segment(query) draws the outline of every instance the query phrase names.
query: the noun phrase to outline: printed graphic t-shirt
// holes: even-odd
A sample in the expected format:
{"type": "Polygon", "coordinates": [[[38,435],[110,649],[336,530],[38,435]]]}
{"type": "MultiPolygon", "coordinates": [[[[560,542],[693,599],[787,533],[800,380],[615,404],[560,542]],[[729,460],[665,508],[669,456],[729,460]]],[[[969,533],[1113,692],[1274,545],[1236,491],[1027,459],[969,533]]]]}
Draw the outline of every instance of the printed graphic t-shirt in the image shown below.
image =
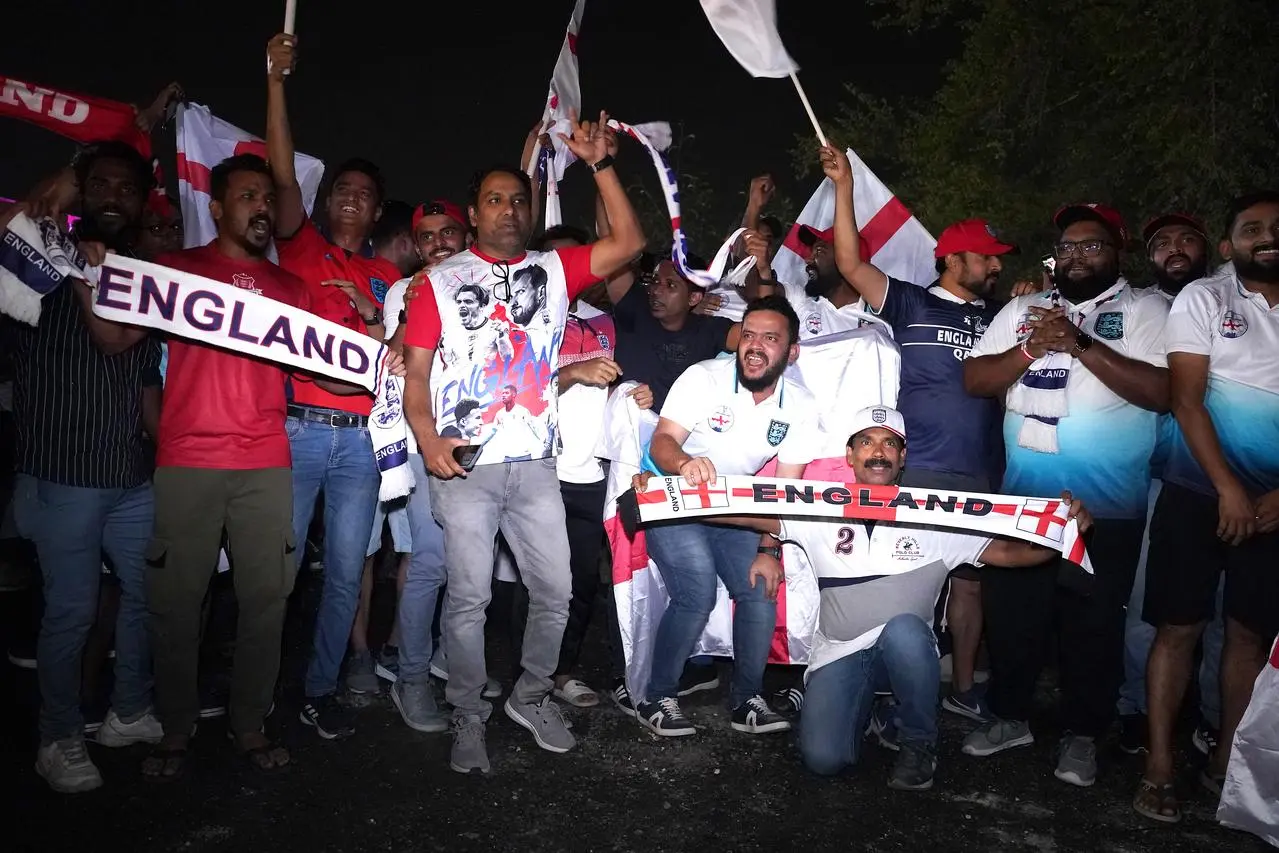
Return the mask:
{"type": "Polygon", "coordinates": [[[508,261],[489,257],[472,248],[443,261],[430,272],[430,288],[422,287],[408,316],[405,344],[436,351],[431,373],[431,390],[438,434],[457,434],[482,447],[476,465],[540,459],[559,455],[561,443],[558,433],[558,361],[570,302],[599,279],[590,273],[590,245],[547,252],[529,252],[508,261]],[[462,402],[463,418],[455,413],[462,402]]]}

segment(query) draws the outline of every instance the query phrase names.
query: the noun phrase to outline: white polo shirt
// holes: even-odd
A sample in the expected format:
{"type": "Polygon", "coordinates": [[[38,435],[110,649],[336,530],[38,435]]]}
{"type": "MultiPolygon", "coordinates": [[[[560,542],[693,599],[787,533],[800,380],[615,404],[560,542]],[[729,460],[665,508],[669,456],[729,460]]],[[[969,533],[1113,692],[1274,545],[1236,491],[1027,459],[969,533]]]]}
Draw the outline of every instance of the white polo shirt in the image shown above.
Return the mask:
{"type": "MultiPolygon", "coordinates": [[[[1158,415],[1127,402],[1075,359],[1071,366],[1066,391],[1068,413],[1057,425],[1058,454],[1043,453],[1018,446],[1018,437],[1024,416],[1006,410],[1003,427],[1007,463],[1002,491],[1009,494],[1055,497],[1068,487],[1086,503],[1096,518],[1144,518],[1147,512],[1151,457],[1156,445],[1158,415]]],[[[1163,332],[1168,310],[1168,301],[1151,291],[1132,288],[1121,281],[1114,294],[1082,312],[1062,297],[1060,305],[1081,329],[1123,356],[1166,368],[1163,332]]],[[[1052,308],[1049,292],[1018,297],[1006,304],[971,351],[970,358],[1004,353],[1030,336],[1030,308],[1052,308]]]]}
{"type": "Polygon", "coordinates": [[[875,645],[886,623],[897,615],[912,613],[931,625],[936,604],[950,571],[963,564],[981,565],[979,559],[992,538],[924,526],[879,522],[869,525],[856,521],[806,520],[782,519],[781,538],[802,547],[817,579],[821,605],[807,672],[875,645]]]}
{"type": "Polygon", "coordinates": [[[676,381],[668,394],[660,415],[689,431],[682,449],[691,456],[710,458],[719,474],[753,475],[775,455],[781,463],[804,465],[813,460],[820,441],[818,430],[818,407],[812,392],[794,380],[780,377],[773,394],[756,405],[752,394],[737,381],[736,358],[703,360],[687,368],[676,381]]]}
{"type": "MultiPolygon", "coordinates": [[[[1279,488],[1279,307],[1271,308],[1264,295],[1246,290],[1232,271],[1187,285],[1177,297],[1168,318],[1165,339],[1166,351],[1208,356],[1209,374],[1205,400],[1224,454],[1233,471],[1249,491],[1259,495],[1279,488]]],[[[1164,479],[1209,495],[1216,494],[1178,429],[1172,442],[1164,479]]]]}
{"type": "Polygon", "coordinates": [[[815,299],[807,294],[803,285],[795,285],[782,282],[781,287],[786,298],[798,315],[800,322],[800,340],[804,341],[831,334],[858,329],[870,325],[880,326],[886,330],[890,338],[893,334],[891,326],[871,313],[863,298],[839,308],[835,307],[831,301],[823,296],[815,299]]]}

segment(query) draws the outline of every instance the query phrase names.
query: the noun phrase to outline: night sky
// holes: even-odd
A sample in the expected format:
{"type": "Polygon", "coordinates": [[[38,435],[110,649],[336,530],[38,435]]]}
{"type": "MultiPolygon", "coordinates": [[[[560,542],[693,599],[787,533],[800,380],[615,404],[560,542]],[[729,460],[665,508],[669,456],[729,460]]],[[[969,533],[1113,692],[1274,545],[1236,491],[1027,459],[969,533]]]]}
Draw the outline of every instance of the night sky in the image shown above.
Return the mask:
{"type": "MultiPolygon", "coordinates": [[[[384,168],[390,196],[414,202],[443,195],[461,201],[472,170],[497,160],[516,161],[528,129],[540,117],[548,83],[573,4],[572,0],[540,0],[498,15],[508,4],[298,0],[299,70],[289,85],[290,111],[297,147],[332,164],[349,156],[366,156],[384,168]]],[[[809,124],[788,80],[752,79],[721,46],[695,0],[588,0],[578,45],[584,110],[604,109],[631,124],[664,119],[688,136],[682,156],[716,187],[716,212],[728,227],[741,209],[749,177],[764,170],[776,174],[780,190],[801,206],[815,181],[791,179],[789,146],[809,124]]],[[[257,135],[265,130],[264,44],[282,25],[284,0],[83,1],[75,3],[21,3],[5,10],[6,47],[0,71],[26,81],[144,105],[171,79],[183,83],[189,99],[257,135]]],[[[779,28],[819,118],[833,109],[846,80],[892,97],[920,97],[936,86],[942,59],[934,46],[949,44],[942,34],[925,39],[871,26],[864,4],[822,0],[781,0],[779,28]]],[[[13,120],[0,124],[0,195],[18,195],[70,158],[72,143],[13,120]]],[[[570,171],[566,219],[581,221],[589,212],[570,186],[586,178],[570,171]]]]}

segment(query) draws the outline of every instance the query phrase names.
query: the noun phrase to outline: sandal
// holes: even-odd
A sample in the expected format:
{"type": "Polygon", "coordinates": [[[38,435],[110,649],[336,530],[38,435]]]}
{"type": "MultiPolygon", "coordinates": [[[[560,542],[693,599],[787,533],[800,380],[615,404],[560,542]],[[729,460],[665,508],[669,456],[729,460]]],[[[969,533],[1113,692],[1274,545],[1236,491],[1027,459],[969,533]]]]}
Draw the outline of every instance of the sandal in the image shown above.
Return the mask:
{"type": "Polygon", "coordinates": [[[141,771],[143,778],[151,782],[160,783],[167,783],[177,781],[185,774],[188,762],[188,749],[184,747],[178,748],[157,746],[150,753],[141,765],[141,771]]]}
{"type": "Polygon", "coordinates": [[[265,775],[275,775],[289,768],[291,764],[291,757],[287,750],[277,742],[267,739],[265,743],[259,746],[246,748],[242,746],[238,738],[228,732],[233,742],[236,753],[245,759],[251,769],[265,775]],[[282,754],[284,760],[281,762],[276,759],[282,754]]]}
{"type": "Polygon", "coordinates": [[[586,708],[598,706],[600,700],[598,694],[583,682],[577,679],[570,679],[561,687],[556,687],[553,691],[554,696],[577,708],[586,708]]]}
{"type": "Polygon", "coordinates": [[[1173,784],[1155,784],[1142,777],[1132,804],[1135,811],[1142,816],[1159,822],[1173,824],[1181,821],[1182,815],[1173,784]]]}

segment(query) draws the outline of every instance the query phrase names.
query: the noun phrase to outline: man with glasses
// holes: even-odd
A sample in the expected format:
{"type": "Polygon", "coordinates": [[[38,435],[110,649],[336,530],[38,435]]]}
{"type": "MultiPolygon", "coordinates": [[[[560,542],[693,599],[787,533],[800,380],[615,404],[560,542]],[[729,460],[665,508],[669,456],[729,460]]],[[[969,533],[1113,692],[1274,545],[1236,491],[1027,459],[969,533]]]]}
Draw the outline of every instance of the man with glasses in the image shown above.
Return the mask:
{"type": "Polygon", "coordinates": [[[1056,778],[1081,787],[1093,784],[1097,771],[1096,742],[1112,723],[1121,675],[1125,611],[1142,542],[1158,417],[1169,405],[1169,382],[1162,336],[1169,303],[1152,292],[1132,289],[1119,273],[1119,256],[1128,236],[1119,213],[1099,203],[1064,206],[1053,218],[1061,233],[1052,250],[1056,261],[1052,291],[1017,297],[1002,309],[964,365],[967,392],[980,396],[1005,396],[1004,435],[1007,467],[1001,492],[1055,499],[1066,482],[1097,518],[1088,546],[1096,574],[1090,596],[1057,587],[1058,559],[1016,573],[989,567],[983,574],[983,591],[992,673],[988,704],[996,719],[967,736],[962,750],[968,755],[985,756],[1034,742],[1028,720],[1050,626],[1057,625],[1065,735],[1059,745],[1056,778]]]}

